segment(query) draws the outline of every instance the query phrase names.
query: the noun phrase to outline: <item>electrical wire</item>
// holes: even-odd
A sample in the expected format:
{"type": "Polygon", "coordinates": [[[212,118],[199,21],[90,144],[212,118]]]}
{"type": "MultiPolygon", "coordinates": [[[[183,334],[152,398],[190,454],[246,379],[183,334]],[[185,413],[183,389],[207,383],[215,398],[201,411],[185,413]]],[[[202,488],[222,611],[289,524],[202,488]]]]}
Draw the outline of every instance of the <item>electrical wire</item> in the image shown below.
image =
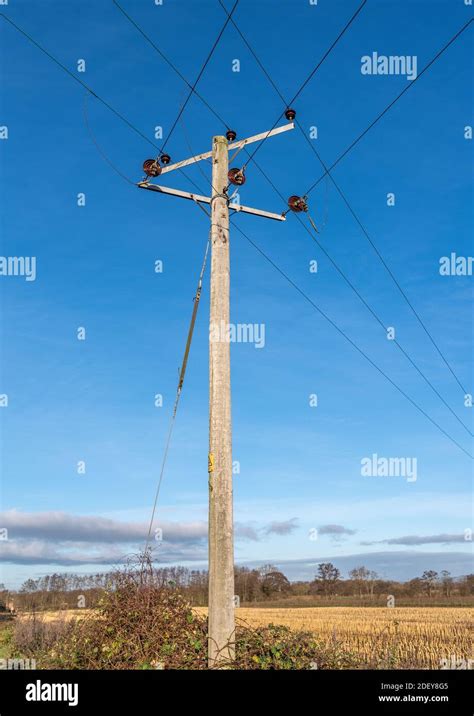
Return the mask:
{"type": "MultiPolygon", "coordinates": [[[[350,27],[366,4],[367,0],[363,0],[363,1],[342,29],[330,46],[302,84],[286,107],[290,107],[299,96],[308,83],[313,77],[333,50],[339,41],[350,27]]],[[[271,132],[277,125],[284,112],[282,112],[277,118],[274,124],[267,134],[250,155],[249,162],[252,161],[256,154],[266,141],[271,132]]],[[[227,15],[228,12],[221,0],[219,1],[227,15]]]]}
{"type": "MultiPolygon", "coordinates": [[[[218,119],[226,126],[228,126],[222,119],[210,106],[195,89],[188,82],[154,43],[146,36],[138,25],[129,16],[124,13],[130,21],[150,43],[160,55],[177,73],[184,82],[190,87],[191,91],[187,98],[192,95],[193,92],[200,98],[218,119]]],[[[438,396],[445,405],[455,417],[472,436],[472,434],[448,404],[422,372],[406,352],[398,341],[395,341],[396,344],[415,368],[438,396]]],[[[276,86],[276,84],[270,79],[270,75],[266,71],[249,44],[245,39],[243,35],[233,19],[229,15],[229,14],[223,5],[229,20],[230,19],[242,38],[262,69],[281,99],[286,104],[283,97],[276,86]]],[[[386,331],[386,327],[352,284],[342,272],[341,274],[356,293],[360,299],[376,319],[384,328],[386,331]]],[[[258,167],[261,172],[274,189],[282,199],[284,202],[284,198],[271,180],[262,169],[258,167]]],[[[301,92],[303,88],[314,74],[318,66],[317,66],[310,75],[310,76],[295,96],[298,96],[301,92]]],[[[329,260],[333,262],[338,271],[341,272],[341,271],[326,251],[329,260]]],[[[321,245],[317,242],[321,249],[321,250],[325,251],[321,245]]],[[[122,10],[116,1],[114,0],[115,4],[122,10]]],[[[307,227],[301,222],[305,229],[308,231],[307,227]]],[[[356,17],[353,15],[350,22],[356,17]]],[[[200,204],[197,205],[204,211],[200,204]]],[[[336,44],[334,42],[330,49],[336,44]]],[[[325,55],[329,54],[329,50],[325,55]]],[[[322,63],[322,59],[319,64],[320,65],[322,63]]],[[[311,233],[310,234],[312,238],[314,238],[311,233]]],[[[302,129],[298,122],[301,131],[302,129]]],[[[362,5],[359,9],[362,9],[362,5]]],[[[222,6],[221,0],[220,1],[222,6]]]]}
{"type": "MultiPolygon", "coordinates": [[[[190,327],[188,333],[184,356],[179,378],[178,387],[167,436],[157,489],[155,495],[154,503],[146,541],[145,552],[147,551],[164,473],[177,412],[184,382],[185,375],[202,287],[202,283],[210,244],[210,234],[209,234],[195,298],[190,327]]],[[[145,140],[160,150],[158,146],[143,134],[137,128],[97,94],[81,80],[72,73],[28,34],[1,12],[1,16],[5,19],[51,60],[86,89],[91,94],[145,140]]],[[[119,176],[130,184],[137,185],[120,171],[107,156],[98,143],[91,129],[87,111],[87,94],[84,100],[84,118],[87,129],[94,144],[104,160],[119,176]]],[[[181,173],[201,192],[203,191],[183,172],[181,173]]]]}
{"type": "MultiPolygon", "coordinates": [[[[423,322],[403,290],[398,281],[374,243],[329,170],[325,174],[332,182],[349,210],[361,229],[407,303],[422,326],[446,364],[457,380],[464,392],[467,392],[463,387],[423,322]]],[[[262,63],[251,45],[241,31],[234,19],[232,19],[232,24],[284,105],[288,106],[294,102],[288,103],[271,76],[262,63]]],[[[431,382],[420,369],[398,341],[394,340],[396,345],[456,419],[472,437],[472,432],[459,417],[431,382]]],[[[386,326],[359,293],[329,254],[315,237],[304,227],[330,261],[383,328],[387,330],[386,326]]],[[[295,123],[326,171],[327,167],[321,157],[297,119],[295,123]]],[[[315,223],[310,219],[314,229],[318,232],[315,223]]],[[[222,0],[219,0],[221,6],[225,9],[222,0]]],[[[274,187],[279,195],[283,198],[279,191],[274,187]]],[[[301,219],[296,215],[301,223],[301,219]]]]}
{"type": "MultiPolygon", "coordinates": [[[[157,44],[147,34],[143,29],[121,6],[116,0],[113,0],[114,3],[128,21],[141,35],[155,51],[166,63],[187,86],[194,94],[227,130],[231,129],[229,125],[222,117],[186,78],[157,44]]],[[[276,187],[255,160],[253,160],[257,168],[265,177],[276,191],[276,187]]],[[[250,155],[246,147],[244,147],[245,152],[249,158],[250,155]]]]}
{"type": "MultiPolygon", "coordinates": [[[[151,145],[161,152],[161,148],[144,134],[123,115],[114,108],[110,103],[105,100],[74,74],[31,36],[6,15],[2,12],[0,16],[4,19],[26,38],[54,63],[85,89],[116,116],[139,136],[151,145]]],[[[182,175],[196,188],[198,188],[191,178],[181,169],[179,169],[182,175]]]]}
{"type": "MultiPolygon", "coordinates": [[[[370,362],[372,366],[388,380],[407,400],[460,449],[471,458],[473,457],[435,421],[407,394],[386,374],[373,362],[371,358],[350,339],[306,294],[254,243],[240,228],[233,220],[232,223],[237,229],[246,239],[309,303],[344,337],[349,341],[354,348],[370,362]]],[[[3,13],[0,13],[4,19],[14,27],[64,71],[79,83],[91,94],[95,97],[134,131],[149,143],[156,147],[159,151],[163,151],[159,147],[142,133],[130,122],[107,102],[98,95],[89,87],[72,73],[29,35],[3,13]]],[[[464,30],[472,21],[471,19],[451,40],[435,58],[421,71],[424,72],[464,30]]],[[[344,157],[354,144],[344,153],[344,157]]],[[[371,126],[382,116],[381,114],[371,126]]],[[[296,96],[302,91],[301,87],[296,96]]],[[[341,156],[336,163],[340,162],[341,156]]],[[[356,142],[363,136],[362,134],[356,142]]],[[[182,173],[189,179],[183,171],[182,173]]],[[[313,76],[316,68],[311,75],[313,76]]],[[[371,128],[369,127],[364,134],[371,128]]],[[[384,113],[390,109],[387,108],[384,113]]],[[[198,204],[201,209],[205,210],[198,204]]],[[[118,5],[114,0],[114,4],[118,5]]],[[[334,164],[329,170],[333,168],[334,164]]]]}
{"type": "MultiPolygon", "coordinates": [[[[375,253],[420,325],[439,355],[465,396],[468,392],[454,370],[418,312],[414,306],[389,265],[353,208],[341,188],[332,175],[330,170],[326,170],[325,175],[332,182],[343,201],[375,253]]],[[[307,136],[300,124],[297,123],[304,137],[311,149],[316,155],[324,168],[327,168],[321,157],[311,141],[307,136]]]]}
{"type": "MultiPolygon", "coordinates": [[[[344,280],[371,314],[387,335],[388,327],[377,313],[365,299],[355,286],[350,280],[316,237],[305,227],[313,240],[328,259],[344,280]]],[[[407,359],[414,368],[463,428],[472,436],[474,435],[467,425],[461,419],[444,398],[430,380],[419,367],[397,339],[393,337],[392,341],[407,359]]],[[[299,216],[296,218],[304,225],[299,216]]]]}
{"type": "MultiPolygon", "coordinates": [[[[195,156],[194,153],[193,148],[189,139],[189,135],[183,118],[181,118],[181,122],[183,134],[187,146],[191,156],[195,156]]],[[[210,186],[216,191],[212,183],[212,177],[208,177],[203,169],[201,165],[201,161],[196,160],[195,163],[201,175],[206,182],[212,185],[210,186]]]]}
{"type": "Polygon", "coordinates": [[[95,146],[98,152],[103,159],[113,170],[117,174],[128,183],[136,187],[136,183],[123,173],[110,159],[99,144],[91,128],[88,116],[87,100],[89,95],[86,93],[84,96],[83,112],[85,125],[91,140],[95,146]]]}
{"type": "MultiPolygon", "coordinates": [[[[414,407],[426,418],[446,437],[459,449],[470,458],[474,459],[472,455],[436,421],[407,393],[378,366],[363,349],[359,346],[348,336],[346,332],[337,325],[292,279],[265,253],[261,247],[246,234],[231,218],[230,222],[247,241],[278,273],[338,332],[361,355],[414,407]]],[[[207,217],[211,218],[211,214],[202,206],[198,204],[199,208],[204,212],[207,217]]]]}
{"type": "Polygon", "coordinates": [[[185,101],[181,107],[177,117],[174,122],[167,136],[163,145],[163,151],[168,143],[174,131],[176,126],[196,88],[213,54],[219,43],[221,38],[237,7],[239,0],[236,0],[233,7],[217,37],[201,68],[195,81],[190,89],[189,93],[185,101]]]}
{"type": "MultiPolygon", "coordinates": [[[[116,0],[112,0],[124,16],[130,23],[142,36],[148,43],[186,85],[192,90],[195,95],[228,131],[231,127],[223,118],[197,90],[192,85],[163,51],[147,34],[143,29],[121,6],[116,0]]],[[[262,168],[248,150],[246,146],[244,150],[247,156],[246,165],[253,161],[256,167],[262,174],[270,184],[275,191],[278,191],[270,179],[264,172],[262,168]]],[[[349,25],[347,25],[339,36],[313,70],[310,76],[313,76],[316,70],[322,63],[349,25]]],[[[367,0],[364,1],[355,15],[356,16],[367,0]]],[[[228,17],[231,15],[223,5],[223,7],[228,17]]],[[[354,15],[348,23],[352,22],[355,17],[354,15]]],[[[231,22],[236,26],[232,17],[231,22]]],[[[284,197],[280,194],[283,201],[285,201],[284,197]]]]}
{"type": "Polygon", "coordinates": [[[211,238],[211,233],[209,232],[202,265],[198,281],[191,320],[188,332],[184,355],[179,377],[176,395],[172,414],[170,420],[157,486],[145,545],[145,553],[148,551],[151,533],[152,529],[166,465],[178,408],[184,382],[186,371],[194,330],[202,289],[202,283],[206,267],[211,238]]]}
{"type": "Polygon", "coordinates": [[[471,19],[460,28],[416,76],[385,108],[370,124],[347,148],[325,172],[319,179],[314,182],[305,193],[307,197],[324,177],[328,173],[334,169],[339,163],[356,145],[399,100],[420,78],[444,53],[468,27],[474,21],[471,19]]]}
{"type": "MultiPolygon", "coordinates": [[[[395,344],[423,379],[455,418],[472,437],[473,433],[459,417],[442,395],[410,356],[399,341],[394,339],[395,344]]],[[[424,324],[403,290],[374,244],[331,174],[328,171],[328,176],[340,194],[362,230],[386,268],[417,318],[426,331],[424,324]]],[[[327,251],[306,227],[300,218],[296,215],[302,225],[347,283],[381,326],[387,333],[387,327],[340,268],[327,251]]],[[[246,39],[235,21],[231,19],[232,23],[251,53],[286,107],[294,102],[287,103],[273,80],[246,39]]],[[[261,167],[256,166],[284,202],[284,197],[261,167]]],[[[317,151],[306,135],[300,123],[296,122],[301,132],[324,166],[325,166],[317,151]]],[[[446,363],[447,362],[434,340],[429,333],[434,344],[446,363]]],[[[313,228],[318,231],[316,226],[312,220],[313,228]]],[[[219,0],[220,3],[225,10],[221,0],[219,0]]]]}
{"type": "Polygon", "coordinates": [[[231,220],[232,224],[237,230],[253,247],[317,312],[348,342],[355,348],[360,355],[361,355],[406,399],[447,438],[458,448],[465,454],[472,459],[474,459],[472,455],[443,428],[415,401],[370,358],[365,351],[361,348],[306,294],[275,262],[242,230],[238,224],[231,220]]]}
{"type": "Polygon", "coordinates": [[[114,4],[124,16],[137,30],[150,45],[189,88],[193,90],[194,93],[213,115],[228,129],[231,129],[225,123],[222,118],[187,79],[162,51],[156,44],[144,31],[138,24],[124,9],[116,0],[112,0],[114,4]]]}

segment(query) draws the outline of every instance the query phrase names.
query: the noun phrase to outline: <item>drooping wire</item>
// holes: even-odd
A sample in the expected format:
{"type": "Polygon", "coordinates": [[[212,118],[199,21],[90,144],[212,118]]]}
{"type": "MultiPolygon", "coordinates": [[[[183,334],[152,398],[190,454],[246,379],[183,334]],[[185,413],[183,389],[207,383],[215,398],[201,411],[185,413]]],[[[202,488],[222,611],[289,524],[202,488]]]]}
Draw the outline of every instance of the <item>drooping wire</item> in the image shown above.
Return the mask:
{"type": "Polygon", "coordinates": [[[180,399],[182,392],[186,371],[194,330],[202,289],[202,283],[206,267],[211,238],[210,231],[205,250],[203,262],[199,276],[191,319],[186,342],[184,354],[179,376],[176,395],[172,413],[170,420],[157,486],[145,545],[145,554],[149,549],[150,538],[161,488],[175,422],[180,399]]]}
{"type": "Polygon", "coordinates": [[[136,187],[136,183],[127,176],[111,161],[98,142],[91,128],[88,115],[88,92],[84,96],[83,113],[85,125],[91,140],[95,146],[98,152],[103,159],[113,170],[117,174],[128,183],[135,187],[136,187]]]}
{"type": "Polygon", "coordinates": [[[0,13],[1,16],[19,32],[25,37],[43,53],[73,79],[77,82],[119,118],[123,122],[137,134],[154,147],[159,149],[158,146],[138,129],[106,101],[95,92],[84,82],[75,75],[49,52],[44,48],[25,31],[18,26],[14,21],[3,13],[0,13]]]}
{"type": "MultiPolygon", "coordinates": [[[[86,90],[139,136],[161,153],[161,148],[144,134],[123,115],[119,112],[108,102],[101,97],[84,82],[73,73],[30,35],[16,24],[13,20],[3,13],[0,13],[1,16],[21,34],[26,38],[46,56],[86,90]]],[[[196,188],[198,187],[189,176],[180,167],[179,172],[196,188]]]]}

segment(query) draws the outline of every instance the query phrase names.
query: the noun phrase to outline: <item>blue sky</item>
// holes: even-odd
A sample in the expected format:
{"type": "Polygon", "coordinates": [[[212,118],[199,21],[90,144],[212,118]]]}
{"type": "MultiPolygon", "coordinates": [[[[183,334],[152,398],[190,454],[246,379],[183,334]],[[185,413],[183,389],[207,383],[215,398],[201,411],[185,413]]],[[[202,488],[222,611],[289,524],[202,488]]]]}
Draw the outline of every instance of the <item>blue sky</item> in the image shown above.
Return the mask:
{"type": "MultiPolygon", "coordinates": [[[[8,395],[8,407],[0,409],[3,526],[8,526],[8,541],[0,541],[5,560],[2,581],[14,587],[26,578],[54,571],[102,569],[138,547],[142,526],[149,520],[197,279],[208,234],[208,220],[193,203],[140,191],[120,178],[100,156],[84,126],[84,90],[2,19],[0,125],[8,126],[8,139],[1,141],[1,256],[36,256],[37,280],[1,275],[1,393],[8,395]],[[76,340],[78,326],[86,327],[86,341],[76,340]],[[156,393],[164,395],[163,408],[153,406],[156,393]],[[86,474],[76,474],[79,460],[86,461],[86,474]],[[163,261],[163,274],[154,273],[155,260],[163,261]],[[86,206],[76,206],[80,191],[86,195],[86,206]]],[[[448,440],[371,366],[234,230],[231,237],[232,322],[265,324],[265,348],[248,343],[232,344],[233,454],[241,469],[234,477],[237,562],[277,562],[292,578],[307,577],[323,559],[339,560],[344,571],[363,562],[385,576],[412,577],[431,567],[463,575],[472,569],[470,543],[472,460],[448,440]],[[417,479],[361,476],[361,459],[373,455],[417,459],[417,479]],[[308,406],[314,392],[319,406],[308,406]]],[[[472,276],[439,276],[439,260],[446,255],[472,256],[472,140],[465,139],[465,127],[472,124],[472,25],[338,165],[333,175],[466,390],[472,391],[472,276]],[[387,193],[395,193],[395,206],[387,206],[387,193]]],[[[461,1],[369,2],[294,104],[303,128],[317,127],[316,149],[330,165],[409,82],[404,76],[362,76],[361,57],[372,54],[417,56],[419,71],[473,14],[461,1]]],[[[76,3],[17,0],[1,10],[152,140],[157,125],[167,134],[187,93],[181,81],[109,1],[76,3]],[[86,73],[76,73],[78,59],[86,60],[86,73]]],[[[284,224],[239,214],[234,221],[415,401],[472,455],[469,436],[395,346],[292,215],[284,224]],[[313,259],[318,261],[317,275],[308,270],[313,259]]],[[[208,273],[156,521],[166,526],[159,560],[202,566],[206,560],[208,387],[208,273]]],[[[323,180],[310,196],[310,212],[321,226],[320,242],[386,324],[395,327],[398,341],[472,431],[472,409],[464,407],[464,396],[332,185],[323,180]]],[[[285,97],[292,97],[359,5],[348,0],[307,2],[241,0],[233,17],[285,97]]],[[[269,129],[285,108],[230,24],[197,88],[242,138],[269,129]],[[240,72],[231,71],[234,59],[240,59],[240,72]]],[[[189,80],[193,82],[226,17],[217,1],[123,0],[123,6],[189,80]]],[[[267,141],[255,157],[283,195],[302,194],[322,173],[321,166],[297,129],[267,141]]],[[[88,119],[95,137],[111,161],[127,176],[138,182],[143,160],[154,155],[153,148],[92,97],[88,98],[88,119]]],[[[176,159],[211,149],[211,137],[226,130],[194,96],[166,149],[176,159]]],[[[251,163],[241,202],[279,213],[287,207],[251,163]]],[[[178,172],[163,176],[161,183],[187,191],[193,188],[178,172]]],[[[196,166],[187,173],[207,192],[204,179],[196,166]]]]}

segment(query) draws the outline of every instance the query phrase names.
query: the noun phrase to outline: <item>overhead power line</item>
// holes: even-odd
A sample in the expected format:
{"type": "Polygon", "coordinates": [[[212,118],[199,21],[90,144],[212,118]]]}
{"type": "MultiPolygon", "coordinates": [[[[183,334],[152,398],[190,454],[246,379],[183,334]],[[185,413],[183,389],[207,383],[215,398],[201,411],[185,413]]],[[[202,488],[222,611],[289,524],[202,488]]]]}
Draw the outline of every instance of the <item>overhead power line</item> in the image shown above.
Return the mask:
{"type": "MultiPolygon", "coordinates": [[[[387,335],[388,327],[359,291],[316,237],[303,223],[299,216],[296,217],[303,225],[313,240],[328,259],[344,280],[371,314],[387,335]]],[[[474,434],[453,409],[405,349],[401,343],[395,338],[391,340],[403,354],[414,368],[454,417],[471,436],[474,434]]]]}
{"type": "MultiPolygon", "coordinates": [[[[424,330],[465,394],[467,392],[456,375],[442,352],[390,268],[350,204],[342,190],[326,166],[319,153],[309,138],[297,118],[295,122],[306,141],[324,168],[326,174],[332,182],[355,220],[410,308],[424,330]]],[[[293,103],[288,103],[275,82],[246,38],[233,18],[231,22],[258,65],[285,106],[293,103]]],[[[472,432],[459,417],[431,382],[415,363],[399,342],[395,340],[394,342],[460,424],[464,427],[472,437],[472,432]]],[[[347,278],[329,254],[303,223],[300,220],[305,229],[350,286],[356,293],[360,299],[376,319],[379,324],[386,330],[387,328],[347,278]]],[[[218,0],[222,7],[227,12],[222,0],[218,0]]],[[[284,201],[285,200],[275,186],[274,188],[284,201]]]]}
{"type": "MultiPolygon", "coordinates": [[[[410,356],[399,342],[395,340],[397,346],[433,391],[461,425],[472,435],[472,433],[410,356]]],[[[123,14],[176,73],[191,90],[192,86],[163,52],[146,34],[138,24],[128,15],[124,12],[123,14]]],[[[381,326],[386,330],[386,326],[337,264],[318,241],[317,243],[344,279],[381,326]]],[[[285,105],[288,106],[283,96],[250,45],[246,40],[236,23],[220,0],[219,0],[228,17],[238,32],[285,105]]],[[[194,93],[219,120],[224,126],[229,127],[226,122],[202,96],[195,88],[194,93]]],[[[254,160],[256,166],[278,195],[282,201],[286,202],[285,198],[261,166],[254,160]]],[[[305,224],[297,217],[303,227],[309,234],[314,241],[313,235],[305,224]]],[[[315,75],[315,71],[322,61],[321,60],[310,74],[309,78],[315,75]]],[[[303,86],[308,83],[307,78],[296,94],[300,95],[303,86]]],[[[356,14],[351,17],[349,23],[355,19],[356,14]]],[[[114,0],[115,4],[121,9],[118,3],[114,0]]],[[[331,48],[335,46],[334,41],[331,48]]],[[[301,125],[297,126],[302,130],[301,125]]],[[[331,180],[335,182],[331,175],[331,180]]],[[[338,39],[342,36],[341,32],[338,39]]]]}
{"type": "MultiPolygon", "coordinates": [[[[150,139],[123,115],[119,112],[108,102],[99,95],[90,87],[73,73],[46,49],[36,41],[33,37],[20,27],[4,13],[0,13],[1,16],[21,34],[26,38],[46,56],[69,76],[73,79],[123,122],[139,136],[152,146],[156,148],[159,152],[162,152],[162,148],[150,139]]],[[[184,170],[180,169],[181,174],[196,188],[198,188],[192,179],[188,176],[184,170]]]]}
{"type": "Polygon", "coordinates": [[[471,24],[474,20],[470,19],[460,28],[416,76],[385,108],[371,123],[344,151],[333,163],[309,188],[305,193],[306,197],[320,182],[329,172],[337,166],[340,162],[356,145],[378,122],[398,101],[421,77],[444,53],[471,24]]]}
{"type": "Polygon", "coordinates": [[[85,125],[91,140],[98,152],[106,163],[110,166],[115,173],[116,173],[129,184],[136,187],[136,183],[121,171],[111,160],[98,142],[92,130],[89,119],[87,102],[89,94],[88,96],[87,92],[84,96],[83,112],[85,125]]]}
{"type": "MultiPolygon", "coordinates": [[[[415,407],[452,442],[467,455],[472,458],[472,455],[466,450],[440,426],[407,394],[387,375],[375,364],[369,356],[352,341],[337,324],[324,313],[299,287],[296,283],[286,275],[284,271],[277,266],[275,262],[266,255],[239,227],[235,222],[232,222],[244,237],[304,298],[325,318],[329,321],[337,331],[347,339],[356,350],[360,353],[415,407]]],[[[143,134],[138,129],[97,94],[81,80],[72,73],[53,56],[9,18],[2,13],[0,13],[5,19],[64,71],[80,84],[133,130],[149,143],[161,151],[161,148],[143,134]]],[[[189,179],[185,173],[181,170],[184,175],[189,179]]],[[[199,96],[197,92],[194,93],[199,96]]]]}
{"type": "Polygon", "coordinates": [[[113,2],[127,20],[131,23],[150,45],[161,57],[168,65],[193,92],[214,116],[228,129],[230,129],[230,127],[226,125],[223,119],[186,78],[175,65],[163,52],[158,46],[144,31],[138,24],[124,9],[116,0],[113,0],[113,2]]]}
{"type": "Polygon", "coordinates": [[[435,339],[399,282],[393,271],[382,254],[348,200],[341,188],[327,168],[320,155],[307,135],[301,126],[298,121],[297,123],[305,139],[325,169],[325,175],[329,177],[345,204],[367,240],[378,258],[382,264],[423,330],[427,336],[458,385],[465,396],[468,392],[449,362],[435,339]]]}
{"type": "MultiPolygon", "coordinates": [[[[278,273],[336,330],[361,355],[404,397],[446,437],[459,449],[470,458],[474,459],[472,455],[436,421],[413,399],[372,360],[369,355],[349,337],[346,332],[317,305],[296,282],[291,279],[286,272],[277,265],[275,261],[268,256],[259,245],[246,234],[235,221],[231,219],[230,222],[247,241],[278,273]]],[[[210,213],[202,206],[198,204],[199,208],[210,218],[210,213]]]]}
{"type": "MultiPolygon", "coordinates": [[[[336,46],[339,41],[350,27],[366,4],[367,0],[363,0],[363,1],[348,21],[319,61],[299,88],[287,107],[294,103],[294,102],[313,77],[336,46]]],[[[268,138],[268,134],[255,149],[250,156],[249,163],[253,158],[268,138]]],[[[284,112],[284,110],[277,118],[269,133],[277,125],[284,112]]],[[[218,0],[227,14],[229,14],[222,2],[222,0],[218,0]]]]}
{"type": "MultiPolygon", "coordinates": [[[[288,282],[346,341],[374,368],[414,407],[433,425],[459,449],[470,458],[474,459],[473,455],[467,450],[449,433],[435,420],[379,366],[371,359],[369,355],[348,336],[346,332],[317,305],[296,282],[291,279],[286,272],[277,265],[275,261],[268,256],[259,245],[246,234],[235,221],[231,219],[230,222],[255,250],[288,282]]],[[[199,208],[209,217],[212,215],[200,204],[198,203],[199,208]]]]}
{"type": "Polygon", "coordinates": [[[233,7],[217,37],[201,68],[195,81],[191,87],[188,96],[182,105],[176,118],[167,136],[163,145],[163,149],[166,147],[174,131],[177,124],[180,119],[202,76],[213,54],[219,43],[221,38],[237,7],[239,0],[236,0],[233,7]]]}
{"type": "MultiPolygon", "coordinates": [[[[216,110],[188,80],[176,66],[156,43],[143,29],[120,5],[117,0],[113,0],[114,3],[124,16],[139,33],[185,84],[192,90],[194,94],[223,126],[228,130],[232,128],[216,110]]],[[[277,191],[275,186],[264,172],[255,159],[254,163],[259,171],[263,174],[272,187],[277,191]]],[[[250,158],[250,154],[245,146],[244,151],[250,158]]],[[[247,163],[251,160],[248,158],[247,163]]],[[[226,11],[228,16],[230,14],[226,11]]]]}
{"type": "Polygon", "coordinates": [[[234,221],[230,221],[237,230],[254,248],[317,312],[342,336],[361,355],[404,397],[447,438],[458,448],[465,454],[472,459],[474,459],[472,455],[441,426],[414,400],[372,360],[368,354],[353,341],[315,302],[267,255],[234,221]]]}

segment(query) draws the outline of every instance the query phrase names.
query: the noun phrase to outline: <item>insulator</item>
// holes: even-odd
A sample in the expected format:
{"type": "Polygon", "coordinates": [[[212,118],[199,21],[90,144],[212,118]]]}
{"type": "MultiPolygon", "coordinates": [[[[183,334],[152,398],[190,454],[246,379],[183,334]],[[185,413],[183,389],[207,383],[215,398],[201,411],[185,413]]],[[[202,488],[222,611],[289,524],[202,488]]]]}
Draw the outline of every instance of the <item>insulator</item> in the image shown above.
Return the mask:
{"type": "Polygon", "coordinates": [[[296,116],[296,112],[295,110],[291,108],[287,108],[287,109],[285,112],[285,116],[288,121],[292,121],[294,120],[296,116]]]}
{"type": "Polygon", "coordinates": [[[169,164],[171,162],[171,158],[170,155],[166,154],[162,154],[160,158],[162,164],[165,165],[169,164]]]}
{"type": "Polygon", "coordinates": [[[237,168],[229,169],[228,176],[229,182],[234,185],[241,186],[245,183],[246,179],[244,174],[241,169],[237,168]]]}
{"type": "Polygon", "coordinates": [[[235,131],[229,129],[226,133],[226,137],[229,142],[231,142],[235,140],[237,135],[235,131]]]}
{"type": "Polygon", "coordinates": [[[143,164],[143,169],[147,176],[155,177],[161,175],[162,168],[159,163],[156,159],[146,159],[143,164]]]}
{"type": "Polygon", "coordinates": [[[305,199],[296,195],[291,195],[288,200],[288,205],[291,210],[298,213],[304,211],[304,212],[308,211],[308,207],[305,199]]]}

